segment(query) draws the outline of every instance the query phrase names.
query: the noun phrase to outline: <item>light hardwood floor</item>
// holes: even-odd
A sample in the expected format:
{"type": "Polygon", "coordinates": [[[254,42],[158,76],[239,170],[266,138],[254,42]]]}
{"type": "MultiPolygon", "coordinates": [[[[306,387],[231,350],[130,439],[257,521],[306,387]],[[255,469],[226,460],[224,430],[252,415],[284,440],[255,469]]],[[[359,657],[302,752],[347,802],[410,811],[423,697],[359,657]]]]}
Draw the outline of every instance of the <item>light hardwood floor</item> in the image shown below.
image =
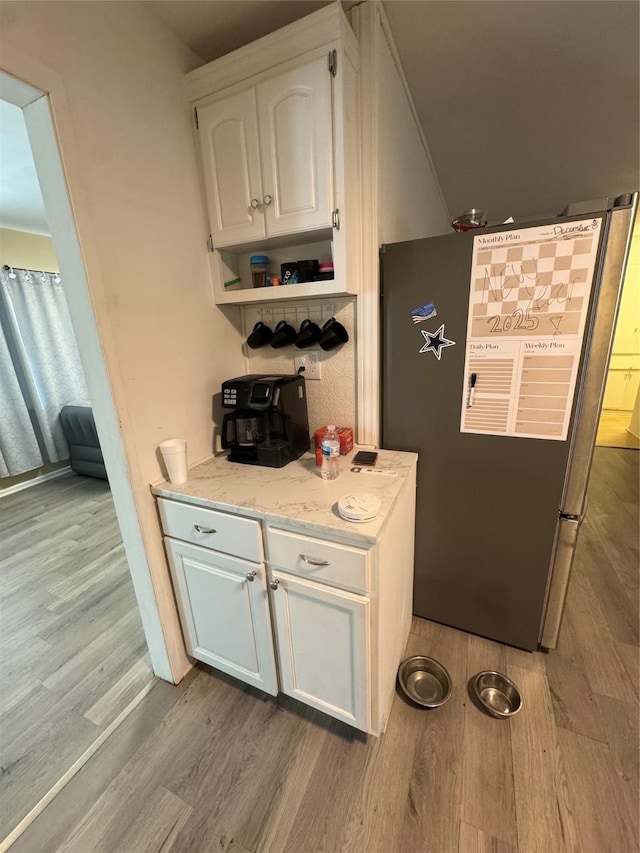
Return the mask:
{"type": "Polygon", "coordinates": [[[619,412],[610,410],[606,410],[601,413],[598,429],[596,445],[601,447],[631,448],[636,449],[640,449],[640,440],[627,430],[631,420],[631,412],[619,412]]]}
{"type": "Polygon", "coordinates": [[[0,499],[0,790],[1,838],[5,836],[50,789],[153,676],[109,487],[105,481],[69,474],[0,499]]]}
{"type": "Polygon", "coordinates": [[[415,618],[407,652],[432,654],[448,667],[456,687],[449,703],[436,711],[424,711],[396,696],[386,734],[370,739],[283,696],[274,700],[202,666],[175,688],[161,682],[14,846],[11,853],[241,853],[338,853],[565,853],[634,853],[638,846],[638,458],[636,451],[596,450],[588,517],[583,527],[559,651],[531,654],[415,618]],[[519,686],[525,700],[522,713],[508,722],[482,715],[467,695],[467,680],[482,667],[505,670],[519,686]]]}

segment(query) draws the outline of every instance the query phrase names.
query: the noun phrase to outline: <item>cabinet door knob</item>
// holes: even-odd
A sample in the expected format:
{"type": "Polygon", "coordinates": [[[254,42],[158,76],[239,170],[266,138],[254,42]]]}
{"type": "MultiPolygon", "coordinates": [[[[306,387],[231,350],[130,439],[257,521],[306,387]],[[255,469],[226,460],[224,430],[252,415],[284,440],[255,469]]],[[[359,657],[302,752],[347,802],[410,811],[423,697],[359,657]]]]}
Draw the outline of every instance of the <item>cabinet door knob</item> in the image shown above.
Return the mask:
{"type": "Polygon", "coordinates": [[[273,199],[271,195],[267,194],[268,195],[265,195],[263,200],[265,205],[267,206],[270,205],[273,199]]]}
{"type": "Polygon", "coordinates": [[[269,584],[271,589],[275,591],[278,589],[280,583],[280,579],[274,579],[269,584]]]}
{"type": "Polygon", "coordinates": [[[205,534],[214,534],[218,531],[212,528],[204,527],[198,524],[194,524],[194,528],[198,533],[205,534]]]}
{"type": "Polygon", "coordinates": [[[253,582],[256,576],[257,573],[255,570],[246,574],[246,581],[253,582]]]}
{"type": "Polygon", "coordinates": [[[254,210],[259,208],[260,207],[260,203],[259,199],[255,198],[254,198],[252,199],[251,200],[251,206],[254,210]]]}
{"type": "Polygon", "coordinates": [[[326,566],[330,565],[330,561],[314,559],[303,554],[300,554],[300,559],[304,562],[310,565],[318,567],[326,566]]]}

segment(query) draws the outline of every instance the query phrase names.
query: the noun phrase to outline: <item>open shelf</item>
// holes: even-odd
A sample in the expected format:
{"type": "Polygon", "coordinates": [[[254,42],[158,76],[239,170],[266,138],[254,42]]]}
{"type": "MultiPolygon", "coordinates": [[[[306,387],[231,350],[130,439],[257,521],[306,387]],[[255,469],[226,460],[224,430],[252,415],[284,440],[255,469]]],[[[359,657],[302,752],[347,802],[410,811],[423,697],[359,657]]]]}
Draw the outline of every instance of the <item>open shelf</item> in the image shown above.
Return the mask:
{"type": "Polygon", "coordinates": [[[314,258],[320,262],[333,260],[332,232],[324,230],[269,241],[214,250],[212,260],[214,268],[215,300],[218,305],[236,305],[318,298],[329,298],[339,296],[356,296],[356,290],[348,286],[344,272],[339,269],[335,270],[336,277],[332,280],[310,282],[274,287],[253,288],[249,261],[252,254],[264,254],[269,255],[272,275],[280,277],[280,267],[282,263],[314,258]],[[237,283],[227,289],[223,283],[238,281],[237,283]]]}
{"type": "Polygon", "coordinates": [[[325,281],[304,283],[275,287],[249,288],[218,294],[216,300],[217,304],[242,304],[266,302],[287,301],[298,299],[327,298],[338,296],[356,296],[355,292],[342,285],[338,279],[325,281]]]}

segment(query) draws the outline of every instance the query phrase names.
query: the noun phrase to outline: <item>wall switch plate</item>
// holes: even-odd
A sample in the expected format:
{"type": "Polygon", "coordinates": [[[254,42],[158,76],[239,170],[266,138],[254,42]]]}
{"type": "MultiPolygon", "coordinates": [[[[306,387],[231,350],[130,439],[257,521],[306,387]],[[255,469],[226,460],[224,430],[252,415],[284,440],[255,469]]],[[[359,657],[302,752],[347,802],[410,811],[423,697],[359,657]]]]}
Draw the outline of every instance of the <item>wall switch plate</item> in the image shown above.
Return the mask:
{"type": "Polygon", "coordinates": [[[318,351],[309,351],[304,354],[294,357],[294,369],[297,374],[301,367],[305,369],[301,373],[306,380],[321,380],[321,368],[320,355],[318,351]]]}

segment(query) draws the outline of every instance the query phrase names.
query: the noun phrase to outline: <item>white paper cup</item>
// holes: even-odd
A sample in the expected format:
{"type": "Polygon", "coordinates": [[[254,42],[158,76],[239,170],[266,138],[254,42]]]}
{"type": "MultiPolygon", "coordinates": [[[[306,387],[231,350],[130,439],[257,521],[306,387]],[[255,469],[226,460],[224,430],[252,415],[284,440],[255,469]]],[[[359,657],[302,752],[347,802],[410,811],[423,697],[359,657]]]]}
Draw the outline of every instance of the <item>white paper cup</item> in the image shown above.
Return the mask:
{"type": "Polygon", "coordinates": [[[170,439],[159,444],[159,446],[167,472],[168,478],[171,483],[177,485],[185,483],[188,479],[187,470],[187,462],[186,439],[170,439]]]}

